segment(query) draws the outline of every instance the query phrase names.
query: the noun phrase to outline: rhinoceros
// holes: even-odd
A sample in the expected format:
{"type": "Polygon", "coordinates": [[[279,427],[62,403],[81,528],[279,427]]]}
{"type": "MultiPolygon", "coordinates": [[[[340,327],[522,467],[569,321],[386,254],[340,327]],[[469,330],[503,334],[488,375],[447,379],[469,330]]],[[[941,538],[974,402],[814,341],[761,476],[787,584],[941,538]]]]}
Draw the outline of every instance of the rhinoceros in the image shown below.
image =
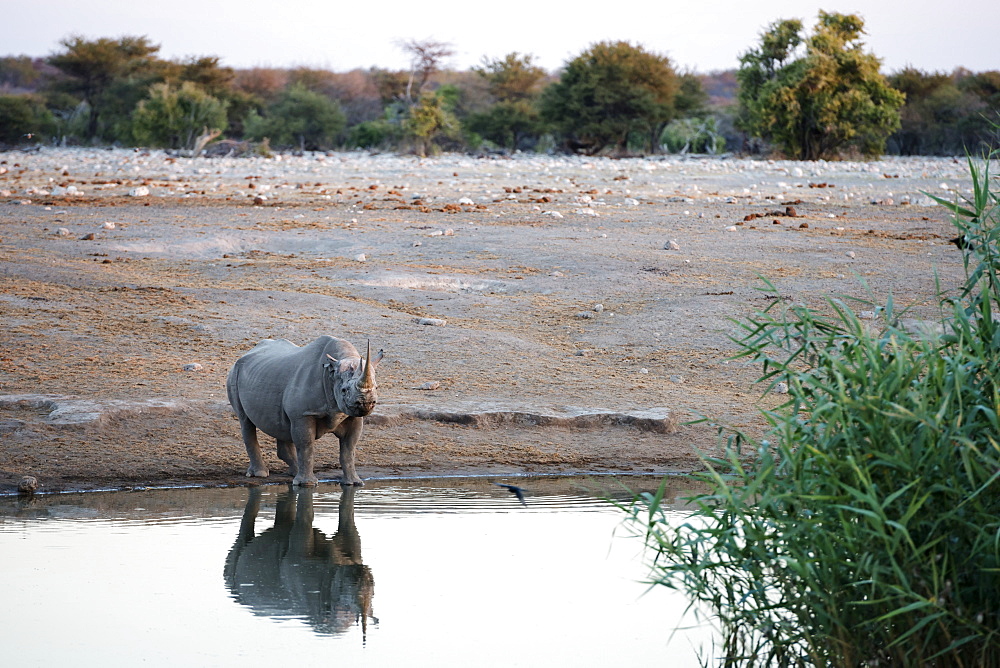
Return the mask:
{"type": "Polygon", "coordinates": [[[371,413],[377,401],[377,387],[373,372],[385,354],[381,350],[372,359],[369,341],[366,359],[346,340],[324,335],[301,347],[285,339],[263,340],[236,361],[227,376],[227,392],[230,403],[239,419],[243,438],[250,461],[246,476],[267,477],[270,472],[262,457],[257,434],[257,429],[277,439],[277,456],[287,464],[295,485],[312,486],[318,482],[313,470],[315,440],[331,431],[339,438],[342,485],[364,485],[355,470],[355,448],[362,434],[363,418],[371,413]]]}
{"type": "Polygon", "coordinates": [[[314,526],[313,491],[293,487],[278,496],[274,513],[274,525],[257,534],[255,528],[263,495],[259,486],[250,490],[238,536],[226,560],[224,571],[225,582],[236,601],[247,606],[257,615],[281,617],[293,616],[301,618],[320,634],[339,635],[360,621],[363,637],[372,614],[374,580],[370,568],[362,562],[361,539],[355,523],[354,510],[355,487],[344,487],[340,499],[336,535],[330,537],[314,526]]]}

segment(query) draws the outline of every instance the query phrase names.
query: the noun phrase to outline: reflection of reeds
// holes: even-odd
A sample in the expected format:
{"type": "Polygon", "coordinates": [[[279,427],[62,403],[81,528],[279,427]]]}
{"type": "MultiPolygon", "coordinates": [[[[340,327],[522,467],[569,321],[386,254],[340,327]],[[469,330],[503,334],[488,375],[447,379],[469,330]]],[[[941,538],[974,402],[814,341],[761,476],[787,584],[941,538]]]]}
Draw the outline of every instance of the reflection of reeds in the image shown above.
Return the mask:
{"type": "MultiPolygon", "coordinates": [[[[975,666],[1000,664],[1000,399],[1000,324],[994,311],[1000,304],[1000,195],[990,190],[989,159],[982,166],[970,160],[974,194],[963,203],[940,202],[955,214],[955,224],[966,241],[966,284],[952,297],[941,294],[940,328],[909,331],[899,323],[891,299],[878,311],[886,324],[874,328],[858,319],[844,300],[828,299],[821,312],[805,305],[785,306],[780,299],[740,324],[740,355],[763,364],[762,382],[770,389],[787,382],[787,401],[763,414],[772,426],[766,439],[757,442],[734,430],[726,458],[705,460],[707,471],[696,475],[713,489],[693,499],[698,508],[690,522],[671,528],[662,511],[660,493],[639,495],[630,510],[632,520],[642,526],[656,555],[655,582],[687,592],[697,604],[710,610],[722,624],[725,665],[909,666],[975,666]]],[[[764,291],[777,295],[777,289],[768,282],[764,291]]]]}

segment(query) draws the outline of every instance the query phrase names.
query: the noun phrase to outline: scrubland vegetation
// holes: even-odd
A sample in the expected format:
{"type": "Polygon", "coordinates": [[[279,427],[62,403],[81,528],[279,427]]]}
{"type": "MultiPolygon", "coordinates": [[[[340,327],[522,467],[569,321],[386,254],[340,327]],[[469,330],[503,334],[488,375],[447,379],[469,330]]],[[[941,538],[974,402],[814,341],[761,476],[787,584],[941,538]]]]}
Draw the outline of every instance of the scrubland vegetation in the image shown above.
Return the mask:
{"type": "Polygon", "coordinates": [[[1000,117],[1000,71],[931,73],[908,69],[885,76],[876,55],[865,51],[861,17],[823,12],[809,34],[798,20],[780,20],[765,28],[757,45],[747,45],[738,70],[703,74],[683,70],[668,58],[627,42],[602,42],[591,45],[554,74],[539,68],[531,54],[510,53],[498,58],[484,56],[479,66],[463,72],[449,69],[450,45],[428,39],[399,44],[412,60],[408,71],[373,69],[338,72],[306,68],[237,70],[223,65],[216,56],[195,57],[179,62],[158,58],[159,46],[145,36],[89,39],[71,35],[47,58],[11,55],[0,59],[0,144],[118,145],[156,147],[195,152],[216,141],[218,152],[286,150],[375,149],[425,154],[440,151],[560,151],[615,155],[673,152],[714,153],[770,153],[801,159],[873,156],[883,153],[953,155],[997,143],[992,123],[1000,117]]]}
{"type": "Polygon", "coordinates": [[[732,431],[727,457],[706,460],[707,472],[696,475],[710,490],[692,499],[697,509],[686,523],[671,527],[658,494],[647,494],[629,509],[656,556],[656,582],[685,592],[722,625],[721,663],[736,666],[993,666],[1000,664],[1000,623],[996,602],[1000,592],[1000,355],[1000,197],[988,162],[970,160],[973,188],[966,201],[937,200],[954,213],[958,244],[965,252],[966,281],[957,292],[940,291],[940,318],[914,322],[889,299],[881,304],[832,299],[820,308],[786,303],[770,283],[764,287],[772,306],[739,323],[741,355],[760,364],[765,392],[781,387],[789,399],[765,414],[772,429],[760,441],[732,431]]]}

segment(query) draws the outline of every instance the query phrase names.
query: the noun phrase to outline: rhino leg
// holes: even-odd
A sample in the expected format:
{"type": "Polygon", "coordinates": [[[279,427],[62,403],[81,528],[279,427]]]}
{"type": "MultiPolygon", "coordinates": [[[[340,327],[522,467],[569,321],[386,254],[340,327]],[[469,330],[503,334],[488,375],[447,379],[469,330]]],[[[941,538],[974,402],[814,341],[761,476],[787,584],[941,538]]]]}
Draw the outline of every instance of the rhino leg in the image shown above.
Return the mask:
{"type": "Polygon", "coordinates": [[[264,461],[258,439],[256,426],[244,415],[239,415],[242,435],[250,461],[246,474],[247,477],[269,477],[269,471],[267,466],[264,461]]]}
{"type": "Polygon", "coordinates": [[[277,453],[279,458],[289,465],[288,474],[294,477],[297,473],[298,467],[297,453],[292,442],[278,439],[277,442],[277,453]]]}
{"type": "Polygon", "coordinates": [[[315,425],[312,419],[298,421],[292,424],[292,436],[297,456],[297,469],[293,481],[293,485],[297,485],[310,487],[316,485],[318,481],[317,477],[313,474],[314,459],[315,425]]]}
{"type": "Polygon", "coordinates": [[[337,432],[340,446],[340,463],[342,471],[341,485],[364,486],[363,482],[357,474],[355,466],[355,448],[360,439],[363,428],[363,418],[347,418],[340,426],[337,432]]]}

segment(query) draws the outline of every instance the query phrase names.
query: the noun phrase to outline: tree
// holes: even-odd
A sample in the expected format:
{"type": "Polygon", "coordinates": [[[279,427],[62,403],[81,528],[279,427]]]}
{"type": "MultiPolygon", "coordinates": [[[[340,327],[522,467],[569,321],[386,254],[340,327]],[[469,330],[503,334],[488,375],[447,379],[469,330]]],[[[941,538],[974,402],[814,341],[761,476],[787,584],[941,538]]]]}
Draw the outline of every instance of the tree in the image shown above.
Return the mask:
{"type": "Polygon", "coordinates": [[[313,150],[333,147],[345,126],[346,119],[337,102],[323,95],[307,89],[300,85],[292,85],[268,108],[266,116],[261,116],[253,110],[245,121],[245,132],[248,137],[255,140],[270,138],[272,145],[287,146],[298,145],[300,150],[313,150]]]}
{"type": "Polygon", "coordinates": [[[627,42],[599,42],[567,64],[559,81],[545,89],[541,98],[542,117],[553,124],[568,146],[590,154],[596,153],[609,146],[624,152],[631,134],[641,134],[648,149],[655,150],[660,133],[675,113],[674,104],[679,87],[678,78],[668,58],[648,52],[627,42]]]}
{"type": "Polygon", "coordinates": [[[867,156],[876,156],[884,151],[886,138],[900,125],[899,110],[905,100],[903,94],[892,88],[880,71],[880,62],[874,55],[864,52],[861,40],[864,24],[860,16],[821,12],[813,36],[805,36],[799,20],[784,20],[773,23],[762,36],[760,45],[740,56],[739,82],[740,126],[751,135],[771,141],[790,157],[808,160],[832,158],[849,149],[855,149],[867,156]]]}
{"type": "Polygon", "coordinates": [[[451,44],[430,39],[421,41],[413,40],[401,42],[400,46],[410,57],[412,63],[405,93],[406,101],[410,104],[414,104],[414,96],[421,99],[424,87],[432,74],[439,70],[443,61],[454,54],[454,50],[451,44]]]}
{"type": "MultiPolygon", "coordinates": [[[[124,82],[150,74],[157,66],[156,54],[161,46],[150,43],[146,36],[124,36],[117,39],[105,38],[89,41],[80,36],[71,36],[59,42],[67,51],[49,57],[48,62],[63,72],[67,78],[58,85],[65,91],[80,97],[90,107],[86,133],[88,138],[112,138],[114,129],[111,117],[120,109],[124,98],[122,87],[124,82]]],[[[137,90],[144,90],[152,81],[141,81],[137,90]]],[[[136,100],[132,100],[125,111],[126,116],[132,109],[136,100]]]]}
{"type": "Polygon", "coordinates": [[[437,140],[443,138],[456,139],[459,135],[459,123],[441,95],[430,93],[424,93],[418,103],[411,107],[407,116],[403,121],[402,127],[405,134],[413,143],[414,152],[421,156],[435,150],[437,140]]]}
{"type": "Polygon", "coordinates": [[[533,56],[513,52],[500,59],[483,58],[482,65],[472,69],[486,85],[489,94],[495,102],[487,110],[471,114],[466,121],[467,128],[504,148],[516,149],[521,147],[529,137],[536,136],[542,131],[542,124],[536,103],[543,83],[547,75],[543,69],[533,64],[533,56]]]}
{"type": "Polygon", "coordinates": [[[41,98],[34,95],[0,95],[0,145],[16,145],[26,143],[37,143],[41,136],[53,130],[55,125],[52,114],[47,110],[41,98]]]}
{"type": "Polygon", "coordinates": [[[148,98],[140,102],[133,113],[133,134],[137,142],[144,145],[188,149],[194,149],[200,135],[211,133],[217,134],[226,128],[227,120],[225,103],[210,95],[199,86],[187,80],[179,88],[166,83],[154,84],[150,89],[148,98]]]}

